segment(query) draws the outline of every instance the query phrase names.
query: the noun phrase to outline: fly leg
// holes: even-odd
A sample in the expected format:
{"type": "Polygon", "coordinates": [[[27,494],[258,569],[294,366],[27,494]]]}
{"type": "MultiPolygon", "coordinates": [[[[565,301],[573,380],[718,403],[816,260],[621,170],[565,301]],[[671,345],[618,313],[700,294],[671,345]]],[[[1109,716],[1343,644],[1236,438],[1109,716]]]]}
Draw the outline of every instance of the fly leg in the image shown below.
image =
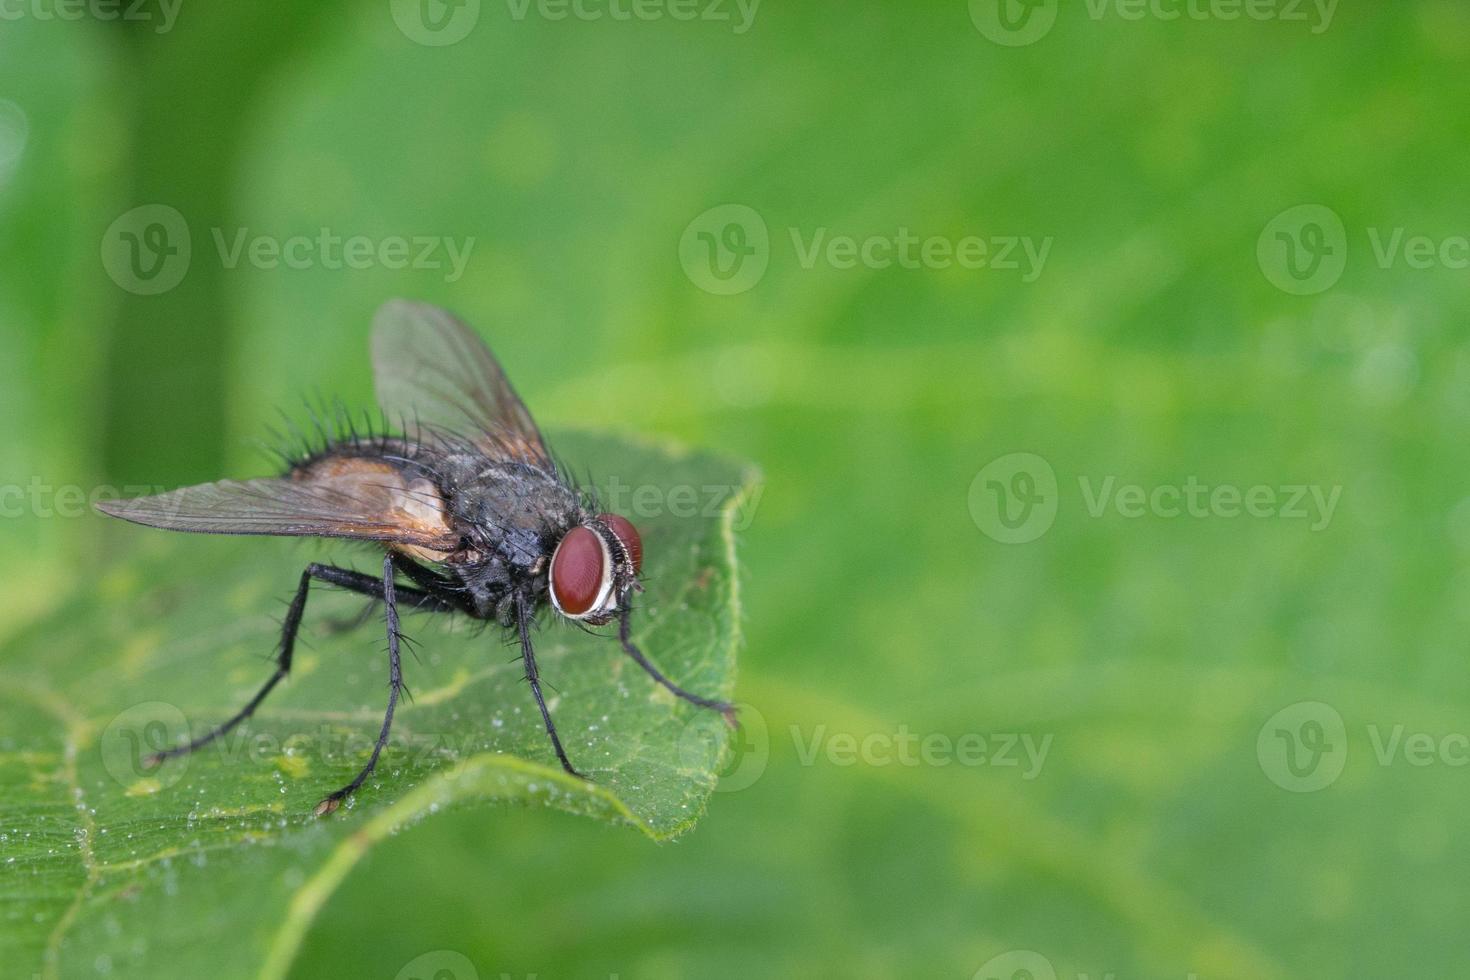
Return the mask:
{"type": "Polygon", "coordinates": [[[539,675],[529,631],[532,614],[525,597],[517,595],[515,603],[518,629],[526,671],[526,678],[530,685],[544,722],[546,730],[562,767],[568,774],[584,779],[588,778],[573,767],[565,752],[544,699],[539,682],[539,675]]]}
{"type": "MultiPolygon", "coordinates": [[[[166,759],[190,753],[225,735],[253,714],[266,697],[290,671],[295,642],[305,609],[310,585],[314,579],[382,600],[386,586],[378,578],[342,568],[312,563],[303,571],[297,590],[284,619],[276,660],[276,669],[263,686],[238,713],[204,735],[189,742],[152,755],[143,760],[144,768],[152,768],[166,759]]],[[[397,590],[397,595],[406,601],[412,608],[440,612],[460,611],[445,599],[417,589],[403,588],[397,590]]]]}
{"type": "MultiPolygon", "coordinates": [[[[400,555],[396,557],[396,568],[419,588],[398,588],[398,598],[407,600],[416,608],[431,608],[436,611],[462,611],[474,617],[476,610],[464,590],[451,581],[400,555]],[[422,592],[426,592],[442,601],[440,605],[426,605],[422,592]],[[444,603],[453,606],[455,610],[443,610],[444,603]]],[[[349,586],[370,595],[370,600],[359,612],[351,616],[328,621],[326,629],[330,633],[347,632],[365,625],[375,614],[381,601],[381,585],[377,579],[363,576],[363,587],[349,586]]]]}
{"type": "Polygon", "coordinates": [[[330,794],[319,803],[314,811],[316,816],[324,816],[338,809],[345,798],[358,789],[374,769],[389,737],[396,706],[403,686],[400,657],[400,641],[402,637],[399,627],[399,617],[395,582],[395,557],[390,551],[384,558],[381,588],[381,595],[384,606],[389,660],[389,693],[386,711],[378,737],[367,763],[351,782],[330,794]]]}
{"type": "Polygon", "coordinates": [[[679,698],[699,706],[719,711],[731,727],[737,727],[736,706],[728,702],[703,697],[687,691],[673,683],[654,666],[631,640],[630,623],[631,607],[625,604],[620,614],[619,638],[624,650],[656,683],[664,687],[679,698]]]}
{"type": "Polygon", "coordinates": [[[329,635],[354,631],[363,626],[373,617],[377,610],[378,604],[376,599],[366,602],[360,611],[350,616],[346,616],[329,620],[325,623],[323,629],[329,635]]]}

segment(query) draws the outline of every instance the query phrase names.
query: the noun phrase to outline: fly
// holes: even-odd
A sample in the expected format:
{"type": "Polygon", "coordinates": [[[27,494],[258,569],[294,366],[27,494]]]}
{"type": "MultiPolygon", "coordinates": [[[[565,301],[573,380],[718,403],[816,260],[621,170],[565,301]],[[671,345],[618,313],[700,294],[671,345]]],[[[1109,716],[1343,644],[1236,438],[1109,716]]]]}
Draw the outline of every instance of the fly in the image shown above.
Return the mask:
{"type": "Polygon", "coordinates": [[[570,622],[600,627],[615,621],[622,649],[657,683],[685,701],[718,711],[734,724],[734,705],[687,692],[663,675],[631,640],[631,596],[641,590],[642,541],[632,523],[618,514],[601,513],[554,462],[534,421],[483,340],[449,312],[426,304],[395,300],[375,316],[372,341],[375,390],[384,418],[397,423],[398,434],[367,437],[340,436],[290,466],[280,477],[201,484],[151,496],[100,502],[99,511],[134,523],[185,532],[338,538],[377,543],[385,552],[379,576],[330,565],[311,563],[304,569],[283,623],[274,673],[240,711],[204,735],[150,757],[154,765],[205,746],[247,720],[291,669],[294,646],[313,580],[366,595],[384,603],[390,680],[386,714],[369,760],[351,782],[325,797],[314,811],[321,816],[336,810],[371,775],[387,742],[402,688],[400,609],[463,615],[499,624],[520,647],[528,681],[557,758],[565,772],[584,778],[569,761],[544,700],[530,630],[544,606],[570,622]]]}

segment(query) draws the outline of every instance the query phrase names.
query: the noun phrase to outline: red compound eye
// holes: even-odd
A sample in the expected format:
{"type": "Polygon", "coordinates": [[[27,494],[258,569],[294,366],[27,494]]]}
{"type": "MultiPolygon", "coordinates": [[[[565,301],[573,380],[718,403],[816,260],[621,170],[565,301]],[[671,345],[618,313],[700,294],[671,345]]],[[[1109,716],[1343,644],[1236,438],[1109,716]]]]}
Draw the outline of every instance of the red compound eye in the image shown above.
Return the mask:
{"type": "Polygon", "coordinates": [[[601,514],[598,519],[609,527],[620,541],[627,552],[634,566],[635,573],[641,572],[642,550],[641,537],[635,528],[627,519],[615,514],[601,514]]]}
{"type": "Polygon", "coordinates": [[[564,536],[553,555],[550,568],[550,582],[553,601],[559,610],[570,616],[581,616],[590,610],[603,589],[605,545],[596,533],[584,526],[577,526],[564,536]]]}

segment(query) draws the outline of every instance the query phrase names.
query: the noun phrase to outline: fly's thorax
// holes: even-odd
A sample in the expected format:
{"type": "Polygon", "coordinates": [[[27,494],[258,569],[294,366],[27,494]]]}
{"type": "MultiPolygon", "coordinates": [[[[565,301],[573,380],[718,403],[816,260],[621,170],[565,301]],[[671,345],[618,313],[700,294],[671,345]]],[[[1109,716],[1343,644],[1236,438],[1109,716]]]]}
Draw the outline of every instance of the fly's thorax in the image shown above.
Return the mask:
{"type": "Polygon", "coordinates": [[[503,564],[511,575],[523,577],[544,573],[552,551],[563,535],[585,517],[576,493],[553,475],[535,467],[515,462],[489,462],[481,458],[477,468],[448,479],[448,507],[456,522],[466,529],[476,551],[503,564]]]}

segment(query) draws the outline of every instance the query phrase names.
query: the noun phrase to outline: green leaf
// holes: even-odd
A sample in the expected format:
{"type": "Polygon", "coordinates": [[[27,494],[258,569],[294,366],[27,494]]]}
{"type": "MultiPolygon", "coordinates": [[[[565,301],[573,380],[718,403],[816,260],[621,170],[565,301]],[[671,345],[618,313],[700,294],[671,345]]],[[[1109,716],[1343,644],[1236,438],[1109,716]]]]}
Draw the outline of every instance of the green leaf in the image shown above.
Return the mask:
{"type": "MultiPolygon", "coordinates": [[[[571,759],[592,781],[567,777],[556,763],[514,649],[498,628],[413,613],[404,622],[416,650],[403,667],[413,698],[402,705],[379,769],[347,807],[327,819],[313,818],[312,806],[361,767],[381,722],[388,682],[381,613],[354,628],[332,629],[363,611],[361,597],[314,587],[292,675],[239,730],[194,754],[150,770],[141,764],[148,753],[220,721],[244,703],[269,674],[278,618],[303,566],[323,549],[276,539],[193,537],[117,525],[130,557],[103,571],[55,617],[19,635],[0,656],[6,679],[0,699],[0,960],[20,973],[67,977],[107,968],[129,975],[282,976],[325,898],[375,842],[444,807],[507,803],[549,807],[634,827],[658,841],[690,829],[703,812],[729,744],[721,716],[677,701],[652,683],[607,634],[582,631],[544,616],[536,647],[554,716],[571,759]],[[216,940],[230,936],[227,964],[216,940]]],[[[753,470],[710,455],[581,435],[553,441],[579,473],[591,472],[604,504],[633,518],[644,535],[646,588],[635,616],[635,639],[668,676],[693,691],[730,698],[741,620],[733,540],[749,505],[753,470]]],[[[328,558],[365,569],[377,566],[371,551],[323,543],[328,558]]]]}

